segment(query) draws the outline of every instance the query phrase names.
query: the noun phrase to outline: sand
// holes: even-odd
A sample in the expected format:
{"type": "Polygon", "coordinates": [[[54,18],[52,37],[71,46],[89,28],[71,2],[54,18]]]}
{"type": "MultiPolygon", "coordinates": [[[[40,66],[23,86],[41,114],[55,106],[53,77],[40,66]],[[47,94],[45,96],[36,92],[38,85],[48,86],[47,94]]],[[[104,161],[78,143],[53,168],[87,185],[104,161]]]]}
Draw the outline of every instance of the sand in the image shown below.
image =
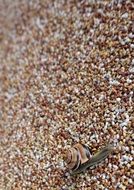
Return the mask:
{"type": "Polygon", "coordinates": [[[30,1],[22,0],[8,0],[4,1],[0,0],[0,190],[114,190],[129,190],[133,189],[133,184],[132,177],[134,173],[133,166],[134,148],[132,140],[134,139],[134,27],[133,23],[134,15],[134,3],[130,0],[106,0],[99,1],[91,0],[87,1],[59,0],[30,1]],[[75,176],[71,176],[64,158],[65,151],[72,147],[76,143],[82,143],[88,145],[93,153],[108,143],[114,143],[114,152],[103,162],[95,167],[75,176]]]}

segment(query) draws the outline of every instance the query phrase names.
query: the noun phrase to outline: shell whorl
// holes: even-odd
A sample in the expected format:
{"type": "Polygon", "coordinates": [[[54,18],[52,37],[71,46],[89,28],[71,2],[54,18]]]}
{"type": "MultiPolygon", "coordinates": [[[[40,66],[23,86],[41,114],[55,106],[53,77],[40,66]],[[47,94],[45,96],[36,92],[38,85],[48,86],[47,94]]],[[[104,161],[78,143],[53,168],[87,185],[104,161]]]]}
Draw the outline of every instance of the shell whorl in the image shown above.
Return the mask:
{"type": "Polygon", "coordinates": [[[88,146],[81,144],[77,143],[77,144],[73,146],[73,147],[68,150],[67,155],[66,161],[68,165],[68,168],[72,170],[73,171],[77,170],[81,164],[83,164],[89,160],[91,156],[91,153],[88,146]]]}

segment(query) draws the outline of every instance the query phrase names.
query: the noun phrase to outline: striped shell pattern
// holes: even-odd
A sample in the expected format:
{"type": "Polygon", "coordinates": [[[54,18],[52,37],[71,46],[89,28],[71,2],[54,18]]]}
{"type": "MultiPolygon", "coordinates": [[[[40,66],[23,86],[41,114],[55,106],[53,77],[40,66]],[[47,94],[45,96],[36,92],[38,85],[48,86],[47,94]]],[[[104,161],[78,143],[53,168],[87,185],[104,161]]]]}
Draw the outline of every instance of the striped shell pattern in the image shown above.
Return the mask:
{"type": "Polygon", "coordinates": [[[73,171],[76,171],[79,167],[82,164],[88,161],[91,157],[91,153],[89,147],[85,145],[77,143],[77,144],[73,146],[73,147],[68,150],[67,155],[66,161],[68,165],[68,168],[73,171]]]}

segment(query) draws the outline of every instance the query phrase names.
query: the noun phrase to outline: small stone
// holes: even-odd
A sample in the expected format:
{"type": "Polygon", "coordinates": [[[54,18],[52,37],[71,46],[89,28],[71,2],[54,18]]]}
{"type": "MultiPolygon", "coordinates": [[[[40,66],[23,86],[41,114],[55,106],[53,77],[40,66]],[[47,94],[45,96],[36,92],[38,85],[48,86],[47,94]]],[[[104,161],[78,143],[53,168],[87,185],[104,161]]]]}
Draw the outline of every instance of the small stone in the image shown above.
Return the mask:
{"type": "Polygon", "coordinates": [[[125,13],[121,16],[123,19],[128,17],[128,13],[127,12],[125,13]]]}

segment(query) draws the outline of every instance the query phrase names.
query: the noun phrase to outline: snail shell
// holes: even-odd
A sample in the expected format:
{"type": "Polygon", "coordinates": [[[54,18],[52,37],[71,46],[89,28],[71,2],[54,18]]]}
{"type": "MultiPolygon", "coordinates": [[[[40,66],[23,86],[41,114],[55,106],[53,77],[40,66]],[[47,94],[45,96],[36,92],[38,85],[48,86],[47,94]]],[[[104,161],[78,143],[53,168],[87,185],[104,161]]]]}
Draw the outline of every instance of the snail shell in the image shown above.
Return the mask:
{"type": "Polygon", "coordinates": [[[78,143],[68,150],[66,158],[66,161],[68,165],[69,170],[71,170],[73,175],[74,174],[80,173],[84,171],[88,168],[96,165],[106,158],[112,151],[113,149],[113,145],[110,144],[106,146],[100,150],[95,154],[92,157],[90,150],[88,146],[81,144],[78,143]]]}
{"type": "Polygon", "coordinates": [[[79,167],[81,165],[87,162],[91,157],[91,153],[89,147],[85,145],[81,144],[78,143],[68,150],[66,158],[66,161],[68,165],[68,168],[73,171],[76,171],[79,167]]]}

